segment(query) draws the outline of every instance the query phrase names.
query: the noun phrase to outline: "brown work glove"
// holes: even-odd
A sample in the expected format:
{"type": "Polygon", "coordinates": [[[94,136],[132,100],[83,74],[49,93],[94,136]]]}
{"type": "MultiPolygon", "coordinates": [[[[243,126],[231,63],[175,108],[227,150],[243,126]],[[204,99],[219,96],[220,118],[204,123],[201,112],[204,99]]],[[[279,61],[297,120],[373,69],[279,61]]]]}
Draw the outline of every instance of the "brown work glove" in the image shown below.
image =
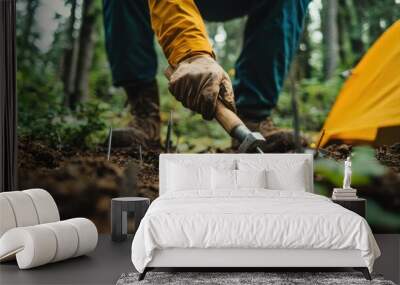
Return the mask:
{"type": "Polygon", "coordinates": [[[169,67],[166,71],[166,75],[169,80],[169,89],[176,99],[182,103],[186,107],[201,114],[205,120],[209,120],[213,119],[215,114],[217,101],[218,98],[228,108],[235,112],[236,110],[231,80],[228,75],[223,69],[212,57],[204,55],[199,55],[187,59],[179,63],[175,68],[169,67]]]}

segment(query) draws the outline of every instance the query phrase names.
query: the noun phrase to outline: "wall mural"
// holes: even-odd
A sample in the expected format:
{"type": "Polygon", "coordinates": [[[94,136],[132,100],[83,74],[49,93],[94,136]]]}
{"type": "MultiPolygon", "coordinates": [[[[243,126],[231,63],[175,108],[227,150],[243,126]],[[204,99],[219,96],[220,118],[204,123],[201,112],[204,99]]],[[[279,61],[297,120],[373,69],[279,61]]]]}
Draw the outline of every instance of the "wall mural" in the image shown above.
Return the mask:
{"type": "MultiPolygon", "coordinates": [[[[17,2],[17,44],[18,144],[18,189],[43,188],[49,191],[55,199],[63,219],[79,216],[87,217],[95,222],[100,232],[110,232],[110,199],[119,196],[141,196],[155,199],[158,195],[158,154],[168,152],[219,153],[236,151],[234,143],[224,130],[215,120],[207,121],[184,107],[170,94],[164,72],[168,65],[161,48],[155,44],[153,57],[148,58],[132,51],[123,52],[111,44],[136,47],[134,35],[111,30],[111,23],[119,18],[110,19],[113,7],[102,7],[102,1],[62,0],[22,0],[17,2]],[[132,61],[146,63],[144,70],[139,64],[135,70],[138,76],[154,71],[155,80],[143,83],[125,84],[121,78],[130,76],[129,71],[117,66],[132,61]],[[147,70],[149,62],[153,69],[147,70]]],[[[339,1],[338,14],[333,22],[320,0],[310,3],[298,49],[279,95],[277,106],[271,110],[271,117],[279,134],[272,137],[267,152],[294,152],[298,150],[318,153],[315,160],[315,192],[330,197],[334,188],[343,186],[344,164],[347,157],[351,157],[351,187],[357,189],[357,195],[367,199],[367,219],[375,233],[400,233],[400,139],[394,135],[396,131],[378,125],[374,131],[380,134],[380,139],[364,140],[352,139],[340,134],[326,132],[318,145],[322,129],[337,124],[327,117],[337,114],[332,111],[348,75],[379,38],[400,16],[399,9],[391,9],[393,0],[368,2],[368,11],[351,1],[339,1]],[[338,36],[331,35],[332,29],[336,29],[338,36]]],[[[207,22],[207,31],[218,61],[231,77],[235,79],[235,61],[241,51],[246,18],[239,18],[225,23],[207,22]]],[[[349,113],[356,117],[358,103],[345,111],[339,108],[339,118],[349,113]]],[[[348,121],[345,126],[355,126],[354,121],[348,121]]],[[[152,43],[152,34],[148,31],[143,37],[150,37],[152,43]]],[[[399,103],[398,84],[395,91],[399,103]]]]}

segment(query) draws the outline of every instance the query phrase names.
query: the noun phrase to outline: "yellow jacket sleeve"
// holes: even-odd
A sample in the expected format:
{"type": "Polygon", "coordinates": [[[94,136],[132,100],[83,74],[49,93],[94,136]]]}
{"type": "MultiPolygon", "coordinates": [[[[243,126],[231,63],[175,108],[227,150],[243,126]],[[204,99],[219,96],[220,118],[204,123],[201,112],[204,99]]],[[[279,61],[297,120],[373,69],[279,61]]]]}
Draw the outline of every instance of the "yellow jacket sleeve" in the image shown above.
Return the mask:
{"type": "Polygon", "coordinates": [[[183,60],[197,54],[208,54],[215,58],[206,30],[205,25],[198,9],[193,0],[148,0],[149,4],[152,27],[170,65],[174,66],[183,60]]]}

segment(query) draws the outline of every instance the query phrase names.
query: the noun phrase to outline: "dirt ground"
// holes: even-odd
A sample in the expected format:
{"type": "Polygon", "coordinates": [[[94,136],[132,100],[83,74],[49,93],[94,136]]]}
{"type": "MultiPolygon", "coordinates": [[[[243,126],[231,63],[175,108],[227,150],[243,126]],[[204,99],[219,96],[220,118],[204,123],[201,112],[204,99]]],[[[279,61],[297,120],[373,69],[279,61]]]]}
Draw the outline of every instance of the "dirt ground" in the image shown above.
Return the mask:
{"type": "Polygon", "coordinates": [[[144,150],[142,156],[143,161],[140,160],[139,150],[127,148],[113,151],[110,157],[110,161],[107,160],[107,149],[101,148],[89,151],[83,151],[74,149],[64,150],[51,149],[41,142],[25,140],[19,141],[18,160],[18,180],[20,189],[35,188],[42,188],[48,190],[54,198],[59,208],[62,219],[80,216],[89,218],[93,220],[101,232],[109,232],[110,199],[114,197],[123,196],[138,196],[147,197],[153,200],[158,196],[158,151],[150,150],[144,150]]]}
{"type": "MultiPolygon", "coordinates": [[[[376,154],[376,158],[384,165],[388,167],[395,172],[400,172],[400,143],[397,143],[390,146],[383,146],[375,148],[376,154]]],[[[335,144],[327,146],[324,150],[328,152],[328,156],[334,159],[339,160],[344,160],[350,153],[352,149],[352,146],[344,144],[335,144]]]]}
{"type": "MultiPolygon", "coordinates": [[[[103,146],[93,150],[64,149],[60,150],[50,148],[41,142],[20,138],[18,158],[18,180],[20,189],[35,188],[42,188],[47,190],[53,195],[59,208],[62,219],[80,216],[92,219],[97,226],[100,232],[109,232],[110,199],[119,196],[138,196],[147,197],[153,200],[158,196],[158,156],[162,149],[143,149],[141,161],[139,151],[135,148],[114,149],[111,154],[110,161],[107,160],[107,150],[103,146]]],[[[400,143],[389,147],[381,147],[376,149],[376,156],[380,162],[391,169],[383,178],[376,181],[369,187],[363,190],[365,194],[376,196],[391,208],[400,207],[398,191],[400,184],[400,143]],[[386,189],[381,195],[375,190],[378,186],[386,189]]],[[[346,145],[333,145],[325,149],[333,159],[343,159],[349,154],[351,147],[346,145]]],[[[213,152],[233,152],[230,150],[207,150],[213,152]]]]}

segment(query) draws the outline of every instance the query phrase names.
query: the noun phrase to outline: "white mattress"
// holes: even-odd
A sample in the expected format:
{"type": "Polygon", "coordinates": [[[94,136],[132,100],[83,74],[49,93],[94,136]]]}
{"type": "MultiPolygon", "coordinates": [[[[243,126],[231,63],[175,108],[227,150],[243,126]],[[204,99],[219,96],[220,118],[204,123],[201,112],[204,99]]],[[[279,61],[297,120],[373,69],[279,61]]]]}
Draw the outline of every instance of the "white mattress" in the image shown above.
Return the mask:
{"type": "Polygon", "coordinates": [[[334,249],[359,250],[367,267],[372,271],[374,260],[381,254],[367,222],[360,216],[333,203],[327,198],[307,192],[283,191],[260,189],[248,189],[248,191],[223,192],[220,197],[210,196],[199,196],[197,191],[172,192],[165,194],[154,201],[143,219],[134,238],[132,246],[132,262],[138,271],[142,272],[152,259],[156,250],[175,248],[231,248],[264,249],[334,249]]]}

